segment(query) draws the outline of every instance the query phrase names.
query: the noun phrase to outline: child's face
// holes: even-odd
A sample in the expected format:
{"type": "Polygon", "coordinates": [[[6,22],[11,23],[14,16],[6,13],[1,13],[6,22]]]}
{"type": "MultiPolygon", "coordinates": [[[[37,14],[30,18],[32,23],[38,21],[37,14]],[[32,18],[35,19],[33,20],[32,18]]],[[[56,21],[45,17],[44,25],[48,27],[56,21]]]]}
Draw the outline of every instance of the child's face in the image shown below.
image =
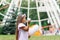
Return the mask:
{"type": "Polygon", "coordinates": [[[26,22],[26,17],[24,17],[22,21],[23,23],[26,22]]]}

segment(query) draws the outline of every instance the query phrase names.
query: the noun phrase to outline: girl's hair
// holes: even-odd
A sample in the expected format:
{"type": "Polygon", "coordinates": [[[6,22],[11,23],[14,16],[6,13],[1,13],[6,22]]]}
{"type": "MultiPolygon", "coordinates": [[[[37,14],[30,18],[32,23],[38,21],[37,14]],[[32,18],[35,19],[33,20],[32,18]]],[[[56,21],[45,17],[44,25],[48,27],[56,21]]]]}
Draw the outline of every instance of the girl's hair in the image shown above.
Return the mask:
{"type": "Polygon", "coordinates": [[[19,14],[17,18],[17,20],[16,24],[17,22],[16,27],[16,40],[18,40],[18,32],[19,34],[18,28],[18,24],[21,23],[22,23],[23,18],[27,15],[23,14],[25,15],[19,14]]]}

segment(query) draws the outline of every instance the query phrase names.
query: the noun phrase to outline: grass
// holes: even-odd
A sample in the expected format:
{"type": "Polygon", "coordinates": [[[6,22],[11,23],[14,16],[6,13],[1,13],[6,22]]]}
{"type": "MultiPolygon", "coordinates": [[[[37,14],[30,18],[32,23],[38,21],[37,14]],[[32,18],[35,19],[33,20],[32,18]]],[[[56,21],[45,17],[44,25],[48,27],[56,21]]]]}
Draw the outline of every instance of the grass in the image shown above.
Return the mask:
{"type": "MultiPolygon", "coordinates": [[[[32,37],[28,39],[30,40],[60,40],[60,36],[31,36],[32,37]]],[[[0,40],[15,40],[15,35],[0,35],[0,40]]]]}
{"type": "Polygon", "coordinates": [[[60,40],[60,36],[33,36],[28,40],[60,40]]]}
{"type": "Polygon", "coordinates": [[[15,40],[15,35],[0,35],[0,40],[15,40]]]}

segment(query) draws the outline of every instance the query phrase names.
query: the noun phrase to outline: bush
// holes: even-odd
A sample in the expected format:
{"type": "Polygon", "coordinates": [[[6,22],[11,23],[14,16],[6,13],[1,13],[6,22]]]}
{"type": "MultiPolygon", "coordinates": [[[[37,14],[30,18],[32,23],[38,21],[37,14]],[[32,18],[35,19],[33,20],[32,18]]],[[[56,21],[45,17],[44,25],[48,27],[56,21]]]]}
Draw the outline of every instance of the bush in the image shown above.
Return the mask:
{"type": "Polygon", "coordinates": [[[15,30],[16,26],[15,28],[16,25],[13,23],[8,24],[10,25],[5,25],[2,29],[2,34],[6,35],[7,34],[15,34],[15,30]]]}
{"type": "Polygon", "coordinates": [[[2,26],[0,26],[0,34],[2,34],[2,26]]]}

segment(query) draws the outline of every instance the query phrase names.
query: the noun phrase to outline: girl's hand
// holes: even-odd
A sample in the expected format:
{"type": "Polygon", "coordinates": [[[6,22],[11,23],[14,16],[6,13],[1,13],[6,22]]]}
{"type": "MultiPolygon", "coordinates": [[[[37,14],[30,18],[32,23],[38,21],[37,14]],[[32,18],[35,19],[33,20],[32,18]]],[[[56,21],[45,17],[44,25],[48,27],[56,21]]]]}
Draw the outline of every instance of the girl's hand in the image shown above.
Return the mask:
{"type": "Polygon", "coordinates": [[[32,37],[30,36],[29,34],[28,38],[32,37]]]}

